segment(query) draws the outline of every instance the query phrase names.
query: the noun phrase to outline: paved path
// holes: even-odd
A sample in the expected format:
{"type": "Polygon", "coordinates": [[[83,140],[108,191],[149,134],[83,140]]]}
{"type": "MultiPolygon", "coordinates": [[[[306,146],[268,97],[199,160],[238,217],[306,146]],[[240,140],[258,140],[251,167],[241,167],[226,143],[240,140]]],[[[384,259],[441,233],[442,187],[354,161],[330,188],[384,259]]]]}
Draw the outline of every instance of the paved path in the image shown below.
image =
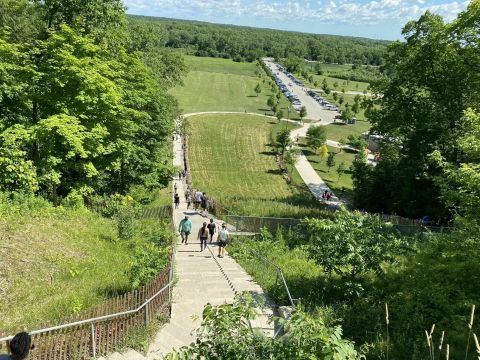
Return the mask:
{"type": "MultiPolygon", "coordinates": [[[[179,208],[174,211],[174,222],[177,227],[181,219],[188,213],[193,224],[193,231],[187,245],[180,244],[180,238],[176,249],[175,272],[178,281],[173,290],[172,315],[169,323],[160,330],[148,350],[147,357],[152,360],[161,358],[163,354],[170,352],[174,348],[179,348],[196,340],[194,331],[200,325],[203,308],[208,303],[215,305],[232,302],[236,293],[246,291],[251,292],[254,296],[266,298],[263,291],[234,259],[227,255],[223,258],[217,258],[218,249],[216,245],[209,245],[206,250],[200,253],[200,245],[196,235],[203,222],[209,220],[192,210],[187,210],[184,200],[184,186],[182,180],[175,180],[180,197],[182,201],[179,208]]],[[[252,328],[261,329],[265,334],[273,335],[273,324],[269,320],[273,314],[272,307],[263,311],[263,315],[252,324],[252,328]]],[[[182,150],[180,140],[175,140],[174,145],[174,165],[181,166],[182,162],[182,150]]],[[[217,225],[221,225],[220,221],[216,220],[217,225]]]]}

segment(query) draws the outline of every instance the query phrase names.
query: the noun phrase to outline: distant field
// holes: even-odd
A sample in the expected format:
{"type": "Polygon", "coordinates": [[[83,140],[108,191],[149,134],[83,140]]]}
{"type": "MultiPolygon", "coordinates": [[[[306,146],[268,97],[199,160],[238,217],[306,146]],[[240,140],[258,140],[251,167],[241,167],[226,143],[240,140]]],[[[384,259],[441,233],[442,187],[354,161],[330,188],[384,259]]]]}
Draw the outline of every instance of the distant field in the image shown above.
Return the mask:
{"type": "MultiPolygon", "coordinates": [[[[170,92],[178,99],[180,107],[184,113],[211,111],[234,111],[262,113],[270,112],[266,104],[271,92],[270,86],[268,85],[269,79],[264,73],[261,79],[255,73],[256,67],[254,63],[240,63],[227,59],[185,56],[185,59],[190,71],[184,80],[184,86],[178,86],[170,92]],[[254,89],[257,84],[261,85],[262,91],[257,98],[254,89]]],[[[280,108],[286,112],[289,102],[283,95],[280,101],[280,108]]],[[[296,117],[296,113],[292,112],[292,117],[296,117]]]]}
{"type": "Polygon", "coordinates": [[[244,115],[203,115],[193,117],[189,119],[192,134],[189,139],[189,154],[194,185],[222,202],[224,206],[239,214],[266,216],[297,217],[315,214],[318,209],[317,203],[312,205],[311,196],[305,188],[305,192],[289,185],[281,174],[270,146],[270,133],[288,124],[284,123],[278,124],[260,117],[244,115]]]}

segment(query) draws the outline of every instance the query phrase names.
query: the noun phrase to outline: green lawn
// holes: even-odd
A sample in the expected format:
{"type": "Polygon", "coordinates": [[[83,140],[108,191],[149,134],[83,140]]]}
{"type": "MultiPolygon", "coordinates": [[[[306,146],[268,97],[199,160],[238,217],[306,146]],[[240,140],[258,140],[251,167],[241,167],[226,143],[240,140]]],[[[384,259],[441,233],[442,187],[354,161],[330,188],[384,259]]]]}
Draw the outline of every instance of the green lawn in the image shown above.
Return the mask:
{"type": "Polygon", "coordinates": [[[338,141],[341,139],[347,140],[347,137],[350,135],[358,136],[365,132],[369,130],[371,126],[368,121],[357,120],[355,124],[334,123],[326,126],[327,132],[327,138],[330,140],[338,141]]]}
{"type": "Polygon", "coordinates": [[[353,189],[353,185],[351,175],[349,168],[353,161],[356,153],[344,150],[340,151],[338,148],[328,147],[330,153],[334,153],[335,164],[330,170],[326,163],[326,158],[321,158],[321,156],[312,152],[309,148],[305,146],[305,141],[303,138],[300,142],[300,146],[303,152],[312,166],[318,174],[327,184],[337,196],[348,200],[351,197],[353,189]],[[344,162],[347,172],[339,176],[336,170],[341,162],[344,162]],[[343,194],[342,193],[342,188],[345,188],[343,194]]]}
{"type": "MultiPolygon", "coordinates": [[[[170,93],[178,99],[180,107],[184,113],[212,111],[230,111],[253,112],[262,114],[271,112],[266,105],[268,97],[272,94],[269,83],[271,79],[262,71],[262,78],[255,75],[256,68],[255,63],[238,63],[228,59],[210,58],[189,56],[185,56],[186,62],[190,70],[184,81],[184,86],[177,86],[170,93]],[[257,84],[261,84],[262,90],[258,97],[253,90],[257,84]]],[[[280,102],[280,108],[284,110],[286,117],[289,101],[282,95],[280,102]]],[[[297,117],[297,113],[293,110],[292,117],[297,117]]]]}
{"type": "Polygon", "coordinates": [[[307,215],[315,215],[319,210],[317,202],[312,201],[312,196],[307,190],[305,185],[301,188],[289,185],[283,177],[276,161],[270,145],[270,134],[280,127],[287,126],[287,123],[278,124],[270,119],[255,116],[243,115],[203,115],[193,117],[189,119],[192,134],[189,139],[189,154],[191,170],[194,185],[222,202],[224,206],[239,214],[264,216],[301,217],[307,215]]]}

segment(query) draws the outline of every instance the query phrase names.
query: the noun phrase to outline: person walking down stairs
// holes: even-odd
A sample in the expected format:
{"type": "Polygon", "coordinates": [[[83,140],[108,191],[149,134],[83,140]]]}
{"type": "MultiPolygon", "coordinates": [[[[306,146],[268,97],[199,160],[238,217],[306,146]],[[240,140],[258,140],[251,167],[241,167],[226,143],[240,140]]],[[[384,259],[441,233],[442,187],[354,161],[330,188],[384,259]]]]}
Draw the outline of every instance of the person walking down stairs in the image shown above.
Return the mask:
{"type": "Polygon", "coordinates": [[[182,243],[185,243],[185,245],[188,245],[188,237],[191,233],[192,229],[192,223],[188,216],[184,216],[186,217],[180,221],[178,230],[180,234],[182,239],[182,243]]]}
{"type": "Polygon", "coordinates": [[[201,227],[198,233],[198,238],[200,241],[200,250],[201,252],[206,248],[207,244],[208,237],[209,235],[209,231],[207,227],[207,223],[205,222],[204,221],[202,228],[201,227]]]}
{"type": "Polygon", "coordinates": [[[222,229],[219,231],[218,236],[218,246],[219,248],[218,257],[224,257],[225,251],[225,246],[226,248],[228,242],[231,240],[231,236],[229,232],[225,223],[222,224],[222,229]]]}

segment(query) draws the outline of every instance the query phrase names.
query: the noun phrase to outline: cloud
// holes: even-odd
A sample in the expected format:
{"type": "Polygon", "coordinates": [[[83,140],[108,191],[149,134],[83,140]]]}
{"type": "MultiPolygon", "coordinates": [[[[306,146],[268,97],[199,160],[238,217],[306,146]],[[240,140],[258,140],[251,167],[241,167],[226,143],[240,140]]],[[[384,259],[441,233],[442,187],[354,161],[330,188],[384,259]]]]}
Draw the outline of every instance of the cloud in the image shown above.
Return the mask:
{"type": "Polygon", "coordinates": [[[327,24],[371,25],[385,23],[402,24],[409,20],[415,19],[428,10],[444,16],[447,21],[451,20],[468,5],[468,1],[464,2],[455,1],[440,3],[429,0],[334,0],[303,1],[279,0],[273,1],[261,0],[130,0],[124,0],[130,12],[148,15],[154,14],[159,16],[187,18],[212,19],[223,23],[234,16],[239,19],[245,17],[268,21],[312,21],[327,24]]]}

